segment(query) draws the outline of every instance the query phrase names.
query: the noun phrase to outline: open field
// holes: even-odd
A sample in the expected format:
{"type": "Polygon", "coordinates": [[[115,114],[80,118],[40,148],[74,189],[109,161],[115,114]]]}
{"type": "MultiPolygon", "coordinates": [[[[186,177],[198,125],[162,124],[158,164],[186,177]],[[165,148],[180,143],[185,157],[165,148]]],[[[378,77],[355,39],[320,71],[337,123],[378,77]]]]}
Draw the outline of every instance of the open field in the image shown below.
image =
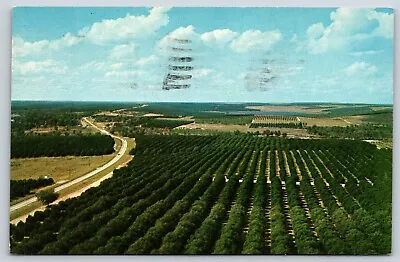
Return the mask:
{"type": "Polygon", "coordinates": [[[389,110],[393,109],[393,107],[385,106],[375,106],[370,108],[374,111],[376,111],[389,110]]]}
{"type": "MultiPolygon", "coordinates": [[[[117,153],[112,154],[97,156],[77,156],[55,157],[45,157],[29,158],[11,159],[10,168],[10,178],[14,180],[34,178],[33,179],[45,176],[51,177],[57,183],[68,181],[80,176],[110,161],[117,153]]],[[[115,152],[118,152],[121,146],[121,142],[117,139],[115,139],[115,152]]]]}
{"type": "Polygon", "coordinates": [[[391,252],[391,151],[379,150],[366,142],[338,140],[302,140],[278,138],[266,138],[249,135],[232,135],[211,136],[138,136],[135,158],[127,167],[116,171],[113,177],[78,197],[53,206],[11,229],[11,252],[21,254],[386,254],[391,252]]]}
{"type": "Polygon", "coordinates": [[[306,124],[308,126],[314,126],[312,125],[321,126],[347,126],[351,124],[351,122],[347,121],[347,123],[345,118],[336,117],[332,118],[326,117],[315,118],[311,117],[302,117],[300,116],[299,118],[301,122],[306,124]]]}
{"type": "Polygon", "coordinates": [[[371,123],[382,124],[393,125],[393,113],[383,113],[379,114],[362,115],[348,116],[343,116],[342,118],[352,123],[353,124],[358,124],[371,123]]]}
{"type": "Polygon", "coordinates": [[[58,183],[78,177],[110,161],[115,155],[90,156],[81,156],[77,157],[73,156],[63,157],[45,157],[33,158],[11,159],[11,166],[10,173],[11,179],[16,180],[22,179],[37,178],[45,176],[52,177],[56,183],[58,183]]]}

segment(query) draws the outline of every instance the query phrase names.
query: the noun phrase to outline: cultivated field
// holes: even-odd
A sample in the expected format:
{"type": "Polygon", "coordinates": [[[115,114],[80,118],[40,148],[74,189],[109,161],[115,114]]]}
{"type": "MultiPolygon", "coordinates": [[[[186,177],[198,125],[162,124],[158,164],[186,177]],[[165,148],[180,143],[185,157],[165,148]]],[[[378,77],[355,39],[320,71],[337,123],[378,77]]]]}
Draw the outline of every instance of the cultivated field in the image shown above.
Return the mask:
{"type": "Polygon", "coordinates": [[[135,159],[125,168],[115,171],[112,178],[104,181],[99,187],[90,189],[78,198],[65,201],[37,213],[27,221],[11,227],[11,252],[19,254],[386,254],[391,252],[391,151],[377,149],[372,145],[361,141],[341,140],[302,140],[234,134],[208,136],[157,135],[151,136],[137,135],[136,140],[135,159]]]}

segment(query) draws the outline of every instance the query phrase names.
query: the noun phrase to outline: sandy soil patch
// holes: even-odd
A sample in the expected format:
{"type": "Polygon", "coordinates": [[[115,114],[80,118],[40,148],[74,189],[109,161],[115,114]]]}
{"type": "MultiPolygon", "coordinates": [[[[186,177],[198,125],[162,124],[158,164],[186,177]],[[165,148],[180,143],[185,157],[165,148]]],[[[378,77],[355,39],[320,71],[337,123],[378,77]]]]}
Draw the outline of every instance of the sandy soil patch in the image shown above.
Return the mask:
{"type": "Polygon", "coordinates": [[[361,124],[367,122],[368,115],[357,115],[355,116],[347,116],[341,117],[344,119],[350,122],[354,125],[361,124]]]}
{"type": "Polygon", "coordinates": [[[151,113],[147,113],[142,116],[147,117],[161,117],[165,115],[161,114],[151,113]]]}
{"type": "Polygon", "coordinates": [[[171,118],[163,117],[159,117],[156,119],[163,120],[179,120],[184,121],[182,120],[188,121],[192,121],[194,120],[193,116],[187,116],[183,117],[179,117],[171,118]]]}
{"type": "Polygon", "coordinates": [[[370,108],[372,109],[370,110],[377,111],[385,110],[389,109],[393,109],[393,107],[387,106],[375,106],[370,108]]]}

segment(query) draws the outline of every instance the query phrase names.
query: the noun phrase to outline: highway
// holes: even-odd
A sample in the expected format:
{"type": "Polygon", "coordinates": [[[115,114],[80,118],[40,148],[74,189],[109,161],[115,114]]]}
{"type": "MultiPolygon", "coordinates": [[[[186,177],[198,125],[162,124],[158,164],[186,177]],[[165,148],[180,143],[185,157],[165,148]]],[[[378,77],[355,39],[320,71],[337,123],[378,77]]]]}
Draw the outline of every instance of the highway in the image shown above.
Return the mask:
{"type": "MultiPolygon", "coordinates": [[[[83,120],[93,127],[98,130],[103,134],[108,135],[112,137],[121,141],[122,145],[119,151],[115,157],[110,161],[104,165],[84,175],[70,181],[55,188],[53,191],[58,192],[69,187],[85,180],[95,175],[111,166],[121,159],[121,158],[125,153],[127,149],[127,142],[124,138],[116,136],[110,133],[109,132],[98,127],[91,122],[84,116],[83,120]]],[[[37,197],[33,197],[14,205],[10,207],[10,213],[18,209],[26,206],[38,200],[37,197]]]]}

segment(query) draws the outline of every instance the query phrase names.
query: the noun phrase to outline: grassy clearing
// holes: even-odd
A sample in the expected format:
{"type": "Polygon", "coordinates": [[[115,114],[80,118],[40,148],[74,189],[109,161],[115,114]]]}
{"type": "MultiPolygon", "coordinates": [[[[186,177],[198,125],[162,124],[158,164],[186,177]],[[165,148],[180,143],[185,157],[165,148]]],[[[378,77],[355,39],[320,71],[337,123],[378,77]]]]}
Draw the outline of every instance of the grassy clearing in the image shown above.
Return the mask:
{"type": "Polygon", "coordinates": [[[33,158],[11,159],[11,165],[10,174],[12,180],[29,179],[29,178],[36,179],[40,177],[47,176],[53,178],[56,183],[60,181],[73,179],[91,171],[108,162],[116,155],[114,154],[110,155],[94,156],[81,156],[77,157],[73,156],[63,157],[45,157],[33,158]]]}
{"type": "Polygon", "coordinates": [[[307,126],[314,126],[312,125],[321,126],[347,126],[351,124],[347,122],[341,118],[337,117],[333,118],[323,117],[325,118],[321,118],[303,117],[299,117],[301,122],[307,124],[307,126]]]}
{"type": "MultiPolygon", "coordinates": [[[[31,194],[25,196],[14,200],[9,204],[13,205],[30,198],[39,190],[55,188],[61,184],[74,179],[92,171],[96,169],[96,168],[105,164],[115,157],[122,144],[120,140],[115,139],[116,145],[116,152],[110,155],[94,156],[79,156],[57,157],[45,157],[33,158],[11,159],[10,170],[10,176],[11,180],[29,179],[30,178],[35,179],[46,176],[53,178],[55,182],[53,185],[43,188],[37,190],[33,190],[31,194]]],[[[124,155],[123,159],[127,159],[124,155]]]]}
{"type": "Polygon", "coordinates": [[[78,156],[56,157],[43,157],[33,158],[11,159],[10,170],[10,176],[12,180],[29,179],[29,178],[36,179],[40,177],[47,176],[53,178],[56,183],[65,180],[71,180],[82,175],[87,173],[108,162],[116,155],[121,146],[121,141],[116,139],[116,152],[110,155],[92,156],[78,156]]]}

